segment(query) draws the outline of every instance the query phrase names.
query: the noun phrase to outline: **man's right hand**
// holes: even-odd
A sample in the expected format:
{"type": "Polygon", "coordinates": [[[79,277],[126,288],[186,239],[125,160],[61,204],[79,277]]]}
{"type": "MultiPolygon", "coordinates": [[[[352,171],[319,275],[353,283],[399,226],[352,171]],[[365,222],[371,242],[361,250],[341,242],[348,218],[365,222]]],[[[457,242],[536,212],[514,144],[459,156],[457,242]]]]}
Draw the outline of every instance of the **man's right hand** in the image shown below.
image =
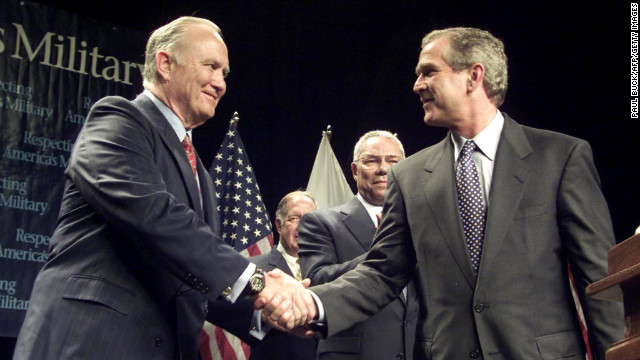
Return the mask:
{"type": "Polygon", "coordinates": [[[261,313],[263,322],[268,323],[271,327],[281,331],[290,333],[302,338],[312,338],[314,334],[309,325],[305,325],[291,329],[288,329],[278,324],[273,322],[262,312],[261,313]]]}
{"type": "Polygon", "coordinates": [[[265,275],[265,287],[256,297],[254,304],[255,309],[263,309],[263,318],[274,327],[286,330],[291,330],[298,327],[303,327],[309,324],[313,320],[317,313],[317,307],[310,293],[306,288],[310,285],[310,280],[306,279],[300,282],[279,270],[275,269],[265,275]]]}

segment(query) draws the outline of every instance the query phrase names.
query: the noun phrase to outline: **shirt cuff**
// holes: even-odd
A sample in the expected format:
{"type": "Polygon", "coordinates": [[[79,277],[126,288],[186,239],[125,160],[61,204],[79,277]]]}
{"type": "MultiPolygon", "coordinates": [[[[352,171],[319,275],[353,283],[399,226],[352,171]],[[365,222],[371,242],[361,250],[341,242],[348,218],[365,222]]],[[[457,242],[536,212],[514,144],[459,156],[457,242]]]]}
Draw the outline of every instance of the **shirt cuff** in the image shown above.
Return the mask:
{"type": "Polygon", "coordinates": [[[314,322],[322,323],[326,322],[325,316],[325,312],[323,306],[323,305],[320,299],[313,291],[309,290],[308,290],[311,295],[313,298],[316,304],[318,311],[317,319],[314,319],[314,322]]]}
{"type": "Polygon", "coordinates": [[[254,310],[253,315],[251,322],[251,330],[249,331],[250,335],[259,340],[263,340],[263,339],[271,328],[269,324],[262,322],[262,310],[254,310]]]}
{"type": "Polygon", "coordinates": [[[246,287],[250,278],[255,271],[257,265],[250,263],[244,271],[231,287],[231,292],[224,297],[232,303],[234,303],[246,287]]]}

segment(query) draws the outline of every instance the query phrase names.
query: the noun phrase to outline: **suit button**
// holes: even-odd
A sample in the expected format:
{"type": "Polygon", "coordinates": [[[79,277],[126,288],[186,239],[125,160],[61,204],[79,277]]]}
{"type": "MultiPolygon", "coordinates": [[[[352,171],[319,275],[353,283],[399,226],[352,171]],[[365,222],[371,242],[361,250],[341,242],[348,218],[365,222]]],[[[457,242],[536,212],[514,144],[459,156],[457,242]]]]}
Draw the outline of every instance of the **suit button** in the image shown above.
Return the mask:
{"type": "Polygon", "coordinates": [[[403,322],[405,327],[409,327],[409,322],[405,320],[404,322],[403,322]]]}
{"type": "Polygon", "coordinates": [[[482,304],[475,305],[475,310],[477,313],[481,313],[485,308],[486,307],[482,304]]]}
{"type": "Polygon", "coordinates": [[[162,347],[163,343],[163,339],[158,337],[154,341],[155,346],[158,347],[162,347]]]}
{"type": "Polygon", "coordinates": [[[397,360],[404,360],[405,358],[404,354],[402,353],[398,353],[395,358],[397,360]]]}
{"type": "Polygon", "coordinates": [[[204,310],[205,317],[207,314],[208,316],[208,310],[209,312],[208,305],[205,305],[204,310]]]}
{"type": "Polygon", "coordinates": [[[475,349],[471,351],[469,355],[470,357],[471,358],[476,359],[480,357],[480,351],[476,349],[475,349]]]}

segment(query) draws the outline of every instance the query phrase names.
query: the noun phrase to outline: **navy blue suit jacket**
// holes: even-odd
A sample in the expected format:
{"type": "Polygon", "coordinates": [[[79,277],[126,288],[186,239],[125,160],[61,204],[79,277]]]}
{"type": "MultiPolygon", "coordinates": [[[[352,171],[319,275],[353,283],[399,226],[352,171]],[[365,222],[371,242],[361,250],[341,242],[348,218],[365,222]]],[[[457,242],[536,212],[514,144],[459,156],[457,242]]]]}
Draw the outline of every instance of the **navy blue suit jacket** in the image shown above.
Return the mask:
{"type": "Polygon", "coordinates": [[[108,97],[97,102],[90,112],[76,142],[65,173],[66,183],[57,227],[51,239],[49,260],[36,278],[27,315],[17,342],[14,359],[197,359],[198,341],[207,310],[207,301],[216,299],[226,287],[232,285],[248,265],[248,261],[218,237],[212,181],[199,159],[197,165],[203,202],[201,206],[194,176],[181,143],[167,121],[148,97],[141,95],[132,102],[119,97],[108,97]]]}

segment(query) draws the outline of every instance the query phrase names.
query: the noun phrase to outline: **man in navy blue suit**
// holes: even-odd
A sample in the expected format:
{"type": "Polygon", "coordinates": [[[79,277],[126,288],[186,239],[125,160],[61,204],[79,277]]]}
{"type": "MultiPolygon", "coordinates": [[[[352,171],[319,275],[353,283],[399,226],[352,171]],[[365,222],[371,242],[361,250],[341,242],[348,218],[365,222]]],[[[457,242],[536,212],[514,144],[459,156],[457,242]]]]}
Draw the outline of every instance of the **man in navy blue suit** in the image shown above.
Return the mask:
{"type": "Polygon", "coordinates": [[[228,53],[219,28],[207,19],[182,17],[154,31],[147,44],[144,78],[145,92],[132,101],[117,97],[108,97],[97,102],[90,112],[76,142],[65,173],[66,183],[57,227],[51,239],[50,258],[36,278],[27,314],[17,342],[14,359],[197,359],[199,335],[211,301],[223,299],[232,302],[245,295],[294,304],[294,309],[287,310],[282,322],[290,326],[305,321],[313,301],[300,282],[280,272],[265,274],[219,238],[212,181],[191,145],[191,130],[213,117],[217,104],[226,91],[225,77],[229,71],[228,53]]]}

